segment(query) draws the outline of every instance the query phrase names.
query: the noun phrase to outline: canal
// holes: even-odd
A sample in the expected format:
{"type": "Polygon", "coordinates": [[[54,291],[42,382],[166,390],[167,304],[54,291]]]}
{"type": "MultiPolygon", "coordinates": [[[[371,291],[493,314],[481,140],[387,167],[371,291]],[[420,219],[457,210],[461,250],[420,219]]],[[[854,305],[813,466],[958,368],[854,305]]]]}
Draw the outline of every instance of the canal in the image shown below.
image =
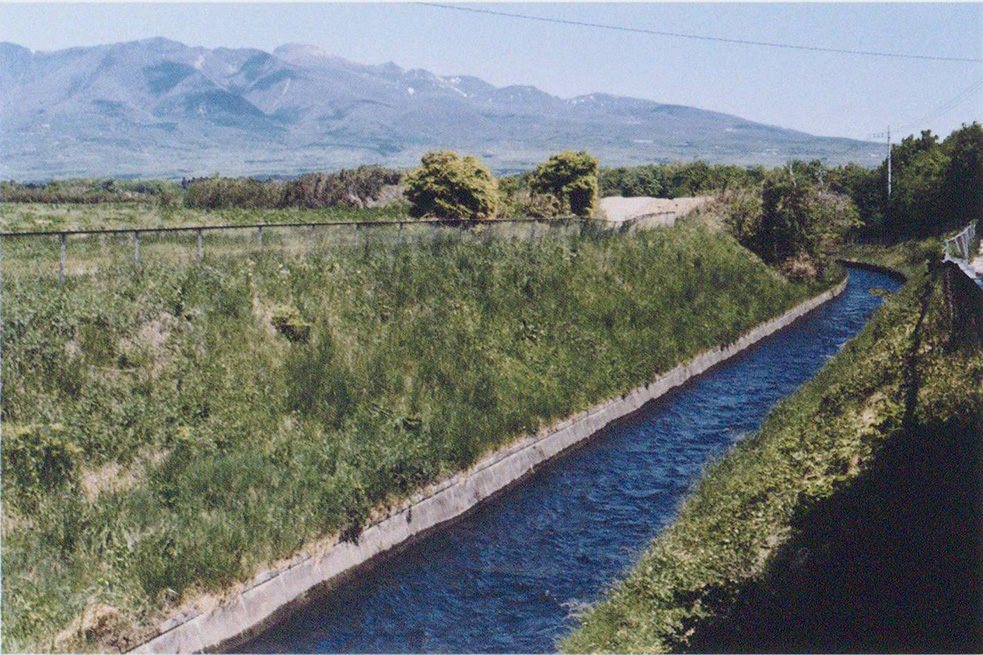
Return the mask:
{"type": "Polygon", "coordinates": [[[802,384],[860,330],[883,299],[869,292],[874,286],[896,291],[902,283],[883,274],[851,268],[847,291],[797,323],[678,390],[643,408],[631,419],[602,431],[586,446],[569,453],[449,527],[437,532],[321,597],[241,647],[241,652],[554,652],[556,640],[576,625],[571,615],[623,575],[655,535],[673,519],[678,505],[707,463],[725,452],[731,444],[759,428],[770,409],[802,384]]]}

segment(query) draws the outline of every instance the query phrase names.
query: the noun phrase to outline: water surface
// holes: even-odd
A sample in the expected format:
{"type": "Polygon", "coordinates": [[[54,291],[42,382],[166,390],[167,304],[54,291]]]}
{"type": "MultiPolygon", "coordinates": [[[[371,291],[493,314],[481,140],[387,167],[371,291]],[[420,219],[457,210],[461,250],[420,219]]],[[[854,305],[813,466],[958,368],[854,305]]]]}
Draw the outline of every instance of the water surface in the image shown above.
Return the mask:
{"type": "Polygon", "coordinates": [[[534,653],[555,651],[555,641],[572,628],[571,609],[594,600],[616,577],[623,576],[654,536],[674,517],[676,507],[709,459],[719,456],[742,435],[757,430],[771,407],[804,383],[860,329],[883,299],[868,292],[874,286],[896,291],[901,283],[880,273],[853,268],[844,294],[758,346],[644,408],[630,420],[602,431],[586,446],[560,458],[518,486],[502,494],[451,527],[443,529],[316,601],[243,646],[242,652],[491,652],[534,653]]]}

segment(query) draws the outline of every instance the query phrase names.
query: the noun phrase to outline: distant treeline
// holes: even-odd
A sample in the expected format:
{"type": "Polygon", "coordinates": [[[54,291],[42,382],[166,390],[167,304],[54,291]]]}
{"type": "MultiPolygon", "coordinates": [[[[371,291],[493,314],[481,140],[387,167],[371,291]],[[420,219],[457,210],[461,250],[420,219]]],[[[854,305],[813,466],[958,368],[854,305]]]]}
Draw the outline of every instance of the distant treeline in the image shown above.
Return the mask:
{"type": "Polygon", "coordinates": [[[76,179],[57,180],[47,183],[22,183],[14,181],[5,181],[0,184],[0,198],[4,202],[43,203],[72,203],[85,204],[143,202],[172,205],[179,204],[183,194],[182,186],[176,182],[160,180],[76,179]]]}
{"type": "Polygon", "coordinates": [[[332,173],[312,173],[287,181],[270,180],[262,181],[250,178],[199,178],[185,181],[184,205],[189,207],[207,209],[232,208],[273,208],[296,207],[312,209],[338,206],[363,207],[372,201],[380,199],[384,187],[398,185],[403,175],[401,171],[375,166],[365,166],[350,170],[345,169],[332,173]]]}
{"type": "Polygon", "coordinates": [[[711,164],[701,161],[646,165],[628,168],[624,167],[601,169],[599,181],[602,196],[648,196],[660,198],[673,198],[708,194],[729,189],[750,187],[762,183],[767,172],[762,166],[749,168],[735,165],[711,164]]]}
{"type": "Polygon", "coordinates": [[[283,208],[287,207],[318,208],[341,206],[363,207],[381,197],[385,187],[401,184],[403,172],[373,165],[329,173],[311,173],[292,180],[260,180],[251,178],[209,177],[186,179],[179,183],[161,180],[73,179],[39,183],[1,182],[0,197],[4,202],[93,204],[104,203],[147,202],[162,205],[209,209],[244,208],[283,208]]]}
{"type": "MultiPolygon", "coordinates": [[[[847,196],[852,236],[890,241],[938,235],[980,219],[983,210],[983,128],[977,122],[955,131],[943,140],[927,130],[893,145],[891,158],[892,194],[887,196],[887,160],[874,169],[854,164],[830,167],[819,161],[794,161],[778,169],[705,163],[701,161],[600,169],[589,153],[563,153],[531,172],[495,179],[487,170],[478,177],[492,185],[494,201],[481,211],[497,215],[546,218],[573,213],[588,215],[597,196],[648,196],[666,198],[721,193],[744,204],[742,224],[754,226],[767,180],[786,174],[789,192],[805,204],[791,213],[815,209],[815,197],[825,206],[829,195],[847,196]],[[571,193],[586,196],[581,208],[571,206],[571,193]],[[582,190],[572,188],[581,182],[587,185],[582,190]]],[[[38,184],[3,182],[0,193],[4,202],[75,203],[151,202],[162,205],[209,209],[364,207],[371,204],[403,199],[402,193],[391,191],[409,181],[419,181],[425,198],[437,198],[436,189],[449,196],[474,193],[462,171],[436,170],[434,180],[418,179],[423,166],[407,179],[403,171],[375,166],[364,166],[330,173],[311,173],[288,181],[222,177],[194,178],[175,182],[155,180],[74,179],[38,184]]],[[[776,201],[775,208],[787,210],[787,203],[776,201]]]]}

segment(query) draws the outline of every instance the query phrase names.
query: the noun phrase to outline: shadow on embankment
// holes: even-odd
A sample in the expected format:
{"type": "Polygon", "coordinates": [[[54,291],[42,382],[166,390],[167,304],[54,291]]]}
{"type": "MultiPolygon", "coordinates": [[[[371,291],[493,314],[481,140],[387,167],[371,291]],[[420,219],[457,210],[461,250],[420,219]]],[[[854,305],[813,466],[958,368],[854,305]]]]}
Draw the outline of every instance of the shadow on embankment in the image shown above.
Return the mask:
{"type": "Polygon", "coordinates": [[[980,501],[983,490],[983,425],[978,414],[968,421],[913,426],[885,445],[869,469],[846,490],[803,510],[796,519],[797,537],[775,555],[763,580],[739,592],[731,613],[698,627],[687,650],[714,652],[982,652],[983,639],[983,512],[980,501]]]}

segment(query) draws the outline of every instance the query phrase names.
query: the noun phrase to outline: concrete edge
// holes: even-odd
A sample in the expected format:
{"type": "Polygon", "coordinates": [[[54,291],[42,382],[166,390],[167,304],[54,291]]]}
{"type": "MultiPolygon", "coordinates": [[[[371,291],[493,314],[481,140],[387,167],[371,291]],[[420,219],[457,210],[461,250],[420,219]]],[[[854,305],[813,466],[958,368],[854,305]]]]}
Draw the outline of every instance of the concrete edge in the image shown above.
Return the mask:
{"type": "Polygon", "coordinates": [[[137,653],[185,653],[234,648],[292,611],[319,592],[342,581],[364,566],[377,564],[438,527],[461,518],[487,500],[533,473],[537,468],[563,452],[585,443],[601,429],[638,411],[643,406],[744,351],[840,295],[847,286],[846,278],[833,288],[803,302],[779,316],[757,326],[730,344],[702,353],[670,370],[650,383],[598,405],[488,455],[466,471],[457,474],[415,495],[387,516],[368,525],[354,542],[339,542],[314,555],[296,557],[281,569],[260,573],[242,592],[201,614],[173,617],[161,624],[161,632],[128,652],[137,653]]]}

